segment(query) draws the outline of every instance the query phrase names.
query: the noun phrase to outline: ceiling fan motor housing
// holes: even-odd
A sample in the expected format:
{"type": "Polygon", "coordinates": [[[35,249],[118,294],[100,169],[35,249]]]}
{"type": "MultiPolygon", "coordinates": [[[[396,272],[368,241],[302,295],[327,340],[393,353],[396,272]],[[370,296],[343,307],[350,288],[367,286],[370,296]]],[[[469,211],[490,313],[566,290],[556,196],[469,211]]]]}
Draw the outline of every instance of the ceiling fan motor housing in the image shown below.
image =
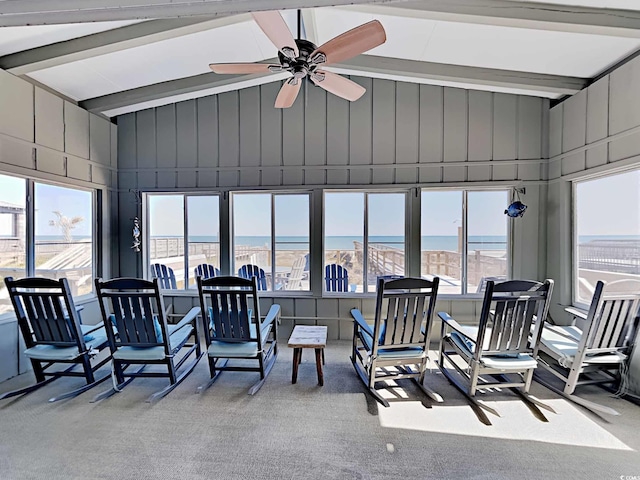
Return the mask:
{"type": "Polygon", "coordinates": [[[278,56],[283,69],[291,72],[296,79],[301,79],[310,74],[313,74],[317,67],[317,64],[309,61],[309,56],[318,48],[312,42],[302,39],[296,39],[295,41],[299,51],[299,55],[296,59],[292,59],[280,52],[278,52],[278,56]]]}

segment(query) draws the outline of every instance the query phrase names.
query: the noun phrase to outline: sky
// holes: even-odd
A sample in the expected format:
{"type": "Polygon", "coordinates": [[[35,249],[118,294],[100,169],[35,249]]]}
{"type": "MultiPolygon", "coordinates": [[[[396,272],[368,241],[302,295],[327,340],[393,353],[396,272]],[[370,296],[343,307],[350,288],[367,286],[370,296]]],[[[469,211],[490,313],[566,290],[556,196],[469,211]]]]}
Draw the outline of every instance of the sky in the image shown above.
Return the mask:
{"type": "Polygon", "coordinates": [[[640,170],[625,173],[577,183],[576,188],[576,222],[578,235],[640,235],[640,170]]]}
{"type": "MultiPolygon", "coordinates": [[[[50,221],[57,221],[57,216],[52,212],[57,211],[69,218],[80,217],[84,218],[72,230],[72,236],[90,236],[92,231],[92,197],[91,192],[39,183],[35,183],[35,235],[63,235],[60,227],[48,225],[50,221]]],[[[26,180],[14,177],[0,175],[0,201],[11,203],[25,207],[26,180]]],[[[11,215],[0,215],[0,235],[9,235],[11,231],[11,215]]]]}

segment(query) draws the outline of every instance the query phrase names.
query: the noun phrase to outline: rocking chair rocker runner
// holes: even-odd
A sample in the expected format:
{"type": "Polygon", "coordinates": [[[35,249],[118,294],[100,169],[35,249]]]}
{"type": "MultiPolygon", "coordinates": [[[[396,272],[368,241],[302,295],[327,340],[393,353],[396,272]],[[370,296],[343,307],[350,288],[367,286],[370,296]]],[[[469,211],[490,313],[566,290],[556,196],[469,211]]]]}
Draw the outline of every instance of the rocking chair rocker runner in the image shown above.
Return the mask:
{"type": "Polygon", "coordinates": [[[0,399],[8,398],[29,393],[63,376],[85,377],[87,385],[50,399],[50,402],[77,396],[109,378],[108,374],[96,380],[94,373],[111,359],[110,355],[98,362],[92,362],[93,357],[107,346],[107,335],[102,325],[82,325],[66,279],[55,280],[34,277],[15,280],[11,277],[6,277],[5,281],[27,349],[24,351],[32,364],[37,383],[31,386],[0,395],[0,399]],[[72,364],[70,368],[63,370],[49,370],[54,364],[72,364]],[[72,370],[79,365],[83,366],[83,372],[72,370]]]}
{"type": "Polygon", "coordinates": [[[103,282],[100,278],[95,280],[96,289],[113,359],[112,363],[115,380],[113,388],[97,396],[94,401],[102,400],[118,392],[136,377],[168,377],[170,382],[168,386],[148,398],[149,403],[164,397],[192,372],[202,355],[198,334],[195,324],[200,308],[194,307],[186,314],[178,324],[168,326],[162,296],[157,278],[151,281],[134,278],[119,278],[103,282]],[[168,372],[142,372],[148,364],[166,365],[168,372]],[[143,366],[133,373],[126,370],[135,364],[143,366]],[[178,373],[191,354],[195,354],[195,358],[178,373]],[[187,343],[193,334],[195,338],[193,343],[187,343]],[[179,360],[177,355],[184,352],[179,360]]]}
{"type": "Polygon", "coordinates": [[[475,398],[477,390],[500,387],[507,388],[519,395],[538,419],[547,421],[538,406],[555,413],[553,409],[528,394],[534,371],[538,364],[536,360],[538,340],[542,331],[542,324],[547,315],[553,286],[553,280],[547,280],[543,283],[521,280],[514,280],[496,284],[492,281],[487,281],[483,304],[478,327],[463,327],[445,312],[438,313],[442,321],[439,362],[438,366],[449,381],[468,398],[481,422],[487,425],[492,425],[483,409],[499,417],[498,412],[475,398]],[[460,375],[453,374],[445,365],[445,359],[460,375]],[[506,376],[510,374],[522,377],[515,381],[506,376]],[[455,354],[462,362],[452,360],[455,354]],[[467,368],[463,367],[458,363],[465,363],[467,368]],[[490,375],[494,381],[488,381],[490,375]]]}
{"type": "Polygon", "coordinates": [[[376,383],[388,380],[410,378],[431,398],[437,402],[443,402],[442,397],[423,385],[427,365],[430,334],[439,281],[438,276],[431,281],[410,277],[387,281],[379,277],[377,285],[377,297],[374,324],[368,325],[359,309],[352,309],[351,313],[354,319],[354,330],[351,360],[357,373],[375,399],[385,407],[389,407],[389,403],[375,388],[376,383]]]}
{"type": "Polygon", "coordinates": [[[601,281],[597,282],[589,310],[587,315],[575,309],[567,309],[571,314],[583,320],[582,329],[575,325],[570,326],[544,325],[538,353],[541,366],[563,381],[565,386],[560,389],[536,375],[536,380],[560,395],[594,412],[619,415],[616,410],[586,400],[573,394],[578,385],[615,383],[620,380],[626,364],[631,355],[640,321],[640,280],[622,280],[605,284],[601,281]]]}
{"type": "Polygon", "coordinates": [[[201,306],[211,379],[197,389],[198,394],[210,386],[219,378],[221,371],[248,371],[259,372],[260,380],[247,392],[252,396],[262,387],[275,362],[278,353],[277,338],[277,324],[280,313],[280,306],[276,304],[272,305],[265,319],[261,320],[259,308],[258,293],[259,278],[254,276],[250,279],[228,276],[208,278],[197,277],[198,290],[201,306]],[[228,360],[244,359],[257,361],[257,365],[227,365],[228,360]]]}

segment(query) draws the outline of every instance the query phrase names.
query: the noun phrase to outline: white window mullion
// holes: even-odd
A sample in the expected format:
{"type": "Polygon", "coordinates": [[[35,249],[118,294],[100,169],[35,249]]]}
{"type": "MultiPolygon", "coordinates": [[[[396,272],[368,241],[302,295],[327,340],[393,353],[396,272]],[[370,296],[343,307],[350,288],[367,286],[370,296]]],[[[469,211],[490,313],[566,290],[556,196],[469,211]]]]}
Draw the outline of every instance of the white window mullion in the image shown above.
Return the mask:
{"type": "Polygon", "coordinates": [[[188,206],[187,195],[183,195],[183,219],[184,225],[183,244],[184,276],[184,288],[186,291],[189,287],[189,260],[188,225],[188,206]]]}
{"type": "Polygon", "coordinates": [[[462,193],[462,243],[461,266],[461,284],[462,288],[461,292],[463,295],[467,293],[468,267],[468,238],[467,234],[468,230],[468,193],[465,189],[462,193]]]}
{"type": "Polygon", "coordinates": [[[26,258],[27,276],[35,276],[35,217],[34,180],[26,180],[27,183],[26,188],[26,230],[26,258]]]}

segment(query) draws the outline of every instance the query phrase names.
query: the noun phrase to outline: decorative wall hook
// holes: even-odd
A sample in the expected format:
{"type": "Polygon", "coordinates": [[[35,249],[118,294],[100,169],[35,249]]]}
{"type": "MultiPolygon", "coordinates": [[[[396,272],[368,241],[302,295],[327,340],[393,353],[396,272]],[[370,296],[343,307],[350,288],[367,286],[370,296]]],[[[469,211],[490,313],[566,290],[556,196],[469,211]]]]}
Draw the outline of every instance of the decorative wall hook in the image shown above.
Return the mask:
{"type": "Polygon", "coordinates": [[[139,190],[133,189],[129,189],[129,192],[133,194],[134,196],[135,201],[136,205],[138,205],[142,204],[142,192],[139,190]]]}

